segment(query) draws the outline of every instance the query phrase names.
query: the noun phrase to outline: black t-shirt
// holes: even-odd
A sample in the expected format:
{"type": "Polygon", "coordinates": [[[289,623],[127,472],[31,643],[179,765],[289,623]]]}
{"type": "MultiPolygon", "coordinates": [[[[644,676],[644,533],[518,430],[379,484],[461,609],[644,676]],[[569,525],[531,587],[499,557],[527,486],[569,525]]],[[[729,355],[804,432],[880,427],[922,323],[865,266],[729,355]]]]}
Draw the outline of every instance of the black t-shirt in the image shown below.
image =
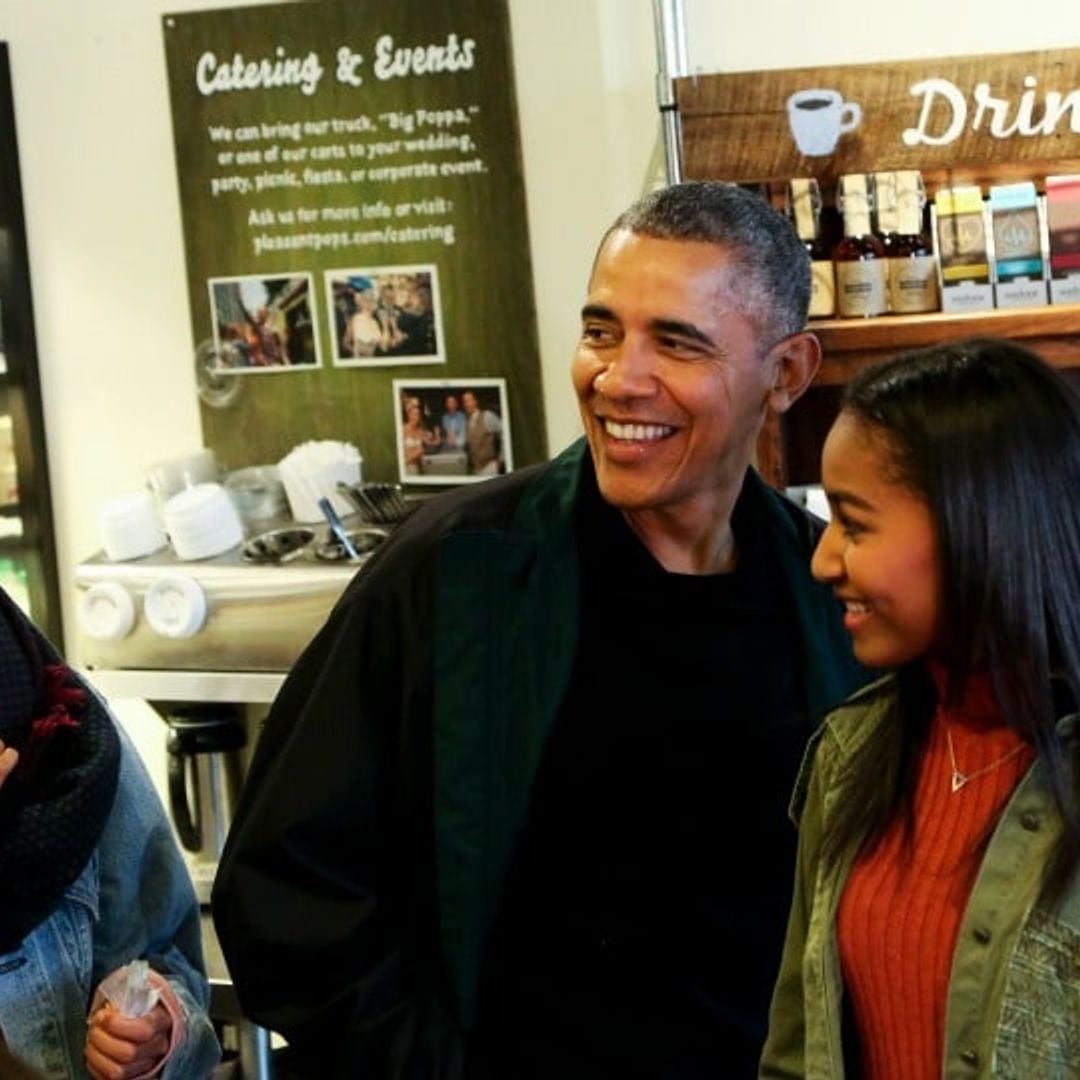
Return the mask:
{"type": "Polygon", "coordinates": [[[538,770],[527,822],[515,853],[481,991],[478,1047],[497,1062],[490,1075],[558,1080],[734,1078],[755,1076],[784,935],[792,885],[796,835],[787,815],[789,797],[809,732],[794,615],[781,570],[746,497],[739,500],[732,522],[739,554],[732,574],[699,576],[666,573],[594,488],[587,494],[577,523],[582,579],[580,643],[572,680],[538,770]]]}

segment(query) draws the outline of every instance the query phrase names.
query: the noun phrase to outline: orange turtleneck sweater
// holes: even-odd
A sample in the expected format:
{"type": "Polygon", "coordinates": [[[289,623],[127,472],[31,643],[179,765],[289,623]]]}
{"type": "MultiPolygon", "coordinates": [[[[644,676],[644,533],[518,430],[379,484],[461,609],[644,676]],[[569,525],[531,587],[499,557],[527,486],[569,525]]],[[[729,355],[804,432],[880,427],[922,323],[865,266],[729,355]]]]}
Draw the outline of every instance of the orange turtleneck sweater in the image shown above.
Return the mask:
{"type": "Polygon", "coordinates": [[[906,847],[902,820],[895,821],[876,848],[856,861],[843,892],[837,918],[837,934],[844,984],[854,1015],[865,1080],[929,1080],[941,1075],[949,975],[959,927],[975,880],[984,841],[1034,757],[1034,750],[1003,722],[986,680],[974,683],[960,709],[937,709],[918,774],[913,845],[906,847]],[[950,734],[956,769],[972,778],[953,793],[951,781],[954,766],[949,745],[950,734]]]}

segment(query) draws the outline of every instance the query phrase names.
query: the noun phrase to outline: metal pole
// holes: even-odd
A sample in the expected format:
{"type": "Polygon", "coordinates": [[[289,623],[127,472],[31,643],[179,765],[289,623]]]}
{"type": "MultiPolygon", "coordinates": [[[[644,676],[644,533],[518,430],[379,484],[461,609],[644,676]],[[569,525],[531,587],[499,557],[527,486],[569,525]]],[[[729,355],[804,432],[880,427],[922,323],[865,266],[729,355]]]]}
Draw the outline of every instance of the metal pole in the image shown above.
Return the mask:
{"type": "Polygon", "coordinates": [[[667,180],[670,185],[682,181],[682,151],[681,126],[675,93],[674,79],[687,73],[687,53],[682,0],[653,0],[654,25],[657,50],[657,73],[656,80],[657,100],[660,113],[667,180]]]}
{"type": "Polygon", "coordinates": [[[273,1080],[275,1071],[272,1054],[270,1031],[246,1021],[240,1021],[237,1025],[237,1031],[240,1071],[240,1080],[273,1080]]]}

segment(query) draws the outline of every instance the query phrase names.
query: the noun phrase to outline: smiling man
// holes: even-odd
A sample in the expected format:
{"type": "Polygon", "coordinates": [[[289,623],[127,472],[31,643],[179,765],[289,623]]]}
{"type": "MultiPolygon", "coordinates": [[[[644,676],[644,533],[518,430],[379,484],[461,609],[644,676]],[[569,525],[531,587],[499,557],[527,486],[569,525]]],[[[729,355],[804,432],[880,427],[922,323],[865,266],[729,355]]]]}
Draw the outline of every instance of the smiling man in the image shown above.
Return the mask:
{"type": "MultiPolygon", "coordinates": [[[[817,341],[790,311],[753,311],[754,294],[768,287],[755,281],[747,252],[700,239],[653,236],[621,224],[604,241],[594,267],[573,376],[601,492],[606,501],[623,510],[633,531],[668,571],[714,574],[732,568],[737,556],[730,520],[767,409],[783,412],[805,389],[820,360],[817,341]]],[[[801,267],[797,262],[782,269],[797,284],[801,267]]]]}
{"type": "Polygon", "coordinates": [[[821,353],[805,326],[810,264],[790,224],[756,195],[727,184],[692,182],[650,194],[621,216],[603,239],[590,276],[572,374],[587,436],[551,462],[429,500],[364,569],[289,677],[267,721],[215,889],[215,919],[242,1001],[253,1018],[287,1035],[300,1075],[653,1080],[754,1077],[785,929],[796,840],[785,813],[803,747],[817,720],[858,681],[835,601],[808,573],[816,526],[757,477],[750,463],[766,415],[788,409],[812,379],[821,353]]]}

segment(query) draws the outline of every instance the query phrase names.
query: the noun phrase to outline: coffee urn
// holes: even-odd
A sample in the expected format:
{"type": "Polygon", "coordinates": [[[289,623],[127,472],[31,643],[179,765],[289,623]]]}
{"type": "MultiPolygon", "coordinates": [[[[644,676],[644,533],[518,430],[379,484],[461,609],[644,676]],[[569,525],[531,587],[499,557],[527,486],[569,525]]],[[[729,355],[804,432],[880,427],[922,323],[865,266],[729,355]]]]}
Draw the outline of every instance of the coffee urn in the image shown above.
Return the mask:
{"type": "Polygon", "coordinates": [[[208,905],[214,877],[237,802],[242,782],[241,753],[246,743],[246,730],[240,709],[229,705],[196,705],[178,709],[166,718],[169,729],[167,743],[169,804],[173,822],[184,849],[200,903],[208,905]]]}

